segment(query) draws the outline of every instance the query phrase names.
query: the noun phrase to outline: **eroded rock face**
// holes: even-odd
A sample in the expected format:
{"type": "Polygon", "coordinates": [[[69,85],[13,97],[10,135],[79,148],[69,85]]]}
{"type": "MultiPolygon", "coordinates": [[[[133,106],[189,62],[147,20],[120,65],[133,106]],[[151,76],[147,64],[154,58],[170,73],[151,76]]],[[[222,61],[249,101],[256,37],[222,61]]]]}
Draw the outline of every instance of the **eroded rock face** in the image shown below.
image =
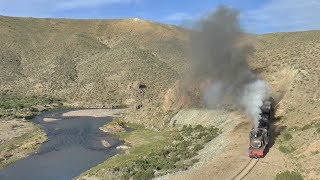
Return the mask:
{"type": "Polygon", "coordinates": [[[171,110],[175,110],[179,109],[190,102],[190,99],[185,96],[184,93],[181,92],[182,86],[181,88],[181,83],[180,81],[176,81],[174,85],[170,88],[167,91],[164,97],[164,99],[162,107],[165,112],[167,112],[171,110]]]}
{"type": "Polygon", "coordinates": [[[164,112],[173,111],[180,110],[178,109],[189,107],[199,107],[203,106],[203,98],[202,100],[204,89],[211,83],[204,79],[196,79],[192,78],[192,80],[180,80],[176,81],[172,87],[168,89],[164,97],[162,108],[164,112]]]}
{"type": "Polygon", "coordinates": [[[150,100],[145,97],[145,94],[147,90],[147,85],[139,81],[134,81],[136,82],[132,82],[127,85],[127,94],[130,96],[123,102],[127,105],[133,107],[130,109],[134,110],[138,110],[145,106],[150,100]]]}

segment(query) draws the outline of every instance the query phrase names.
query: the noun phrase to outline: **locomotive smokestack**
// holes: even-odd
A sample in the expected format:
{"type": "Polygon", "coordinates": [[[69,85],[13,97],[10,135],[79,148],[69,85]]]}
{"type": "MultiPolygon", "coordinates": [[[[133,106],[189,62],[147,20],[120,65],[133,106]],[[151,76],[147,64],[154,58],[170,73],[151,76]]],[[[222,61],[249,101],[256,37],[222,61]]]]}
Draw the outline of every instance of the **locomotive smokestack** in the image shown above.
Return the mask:
{"type": "Polygon", "coordinates": [[[203,98],[207,107],[212,108],[221,103],[233,104],[244,108],[252,121],[255,128],[257,129],[261,111],[260,108],[267,96],[267,86],[265,82],[257,77],[250,69],[246,58],[253,53],[253,49],[252,45],[241,43],[241,40],[245,34],[240,26],[238,15],[240,14],[235,10],[227,7],[221,6],[206,18],[201,20],[197,29],[191,36],[191,57],[189,57],[191,69],[190,68],[191,75],[201,79],[209,80],[211,83],[204,91],[203,98]]]}

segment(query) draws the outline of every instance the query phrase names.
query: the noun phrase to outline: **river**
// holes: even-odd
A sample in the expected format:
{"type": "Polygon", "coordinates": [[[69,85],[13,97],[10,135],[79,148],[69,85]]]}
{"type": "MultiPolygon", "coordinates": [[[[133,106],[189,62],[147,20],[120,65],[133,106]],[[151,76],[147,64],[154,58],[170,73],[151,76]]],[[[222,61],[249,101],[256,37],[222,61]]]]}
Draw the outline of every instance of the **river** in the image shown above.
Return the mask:
{"type": "Polygon", "coordinates": [[[107,159],[121,152],[116,149],[117,146],[121,145],[121,142],[111,135],[103,132],[99,128],[112,120],[112,116],[103,117],[83,116],[64,116],[63,114],[76,110],[59,110],[55,111],[47,112],[35,117],[32,121],[35,123],[40,125],[48,135],[48,142],[44,143],[37,152],[8,166],[0,171],[0,179],[5,180],[69,180],[79,175],[83,172],[103,162],[107,159]]]}

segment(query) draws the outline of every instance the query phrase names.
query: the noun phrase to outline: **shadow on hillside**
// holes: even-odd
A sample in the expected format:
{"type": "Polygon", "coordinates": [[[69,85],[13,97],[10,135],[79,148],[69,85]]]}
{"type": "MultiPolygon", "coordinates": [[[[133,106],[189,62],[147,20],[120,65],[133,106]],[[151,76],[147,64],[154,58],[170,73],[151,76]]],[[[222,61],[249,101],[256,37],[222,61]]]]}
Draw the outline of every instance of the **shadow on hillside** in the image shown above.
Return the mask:
{"type": "Polygon", "coordinates": [[[274,117],[274,113],[272,116],[272,123],[270,124],[269,139],[269,143],[266,149],[265,150],[265,155],[267,155],[269,151],[273,146],[274,145],[277,138],[281,133],[283,131],[288,127],[286,126],[279,126],[275,124],[280,121],[283,117],[284,116],[280,116],[274,117]]]}

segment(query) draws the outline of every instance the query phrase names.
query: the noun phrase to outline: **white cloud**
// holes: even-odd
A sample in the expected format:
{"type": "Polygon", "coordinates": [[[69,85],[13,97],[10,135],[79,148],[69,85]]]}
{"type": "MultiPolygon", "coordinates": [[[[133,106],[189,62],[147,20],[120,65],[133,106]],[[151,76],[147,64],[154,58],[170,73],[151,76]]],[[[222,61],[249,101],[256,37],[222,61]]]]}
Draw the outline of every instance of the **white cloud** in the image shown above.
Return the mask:
{"type": "Polygon", "coordinates": [[[242,17],[241,17],[247,30],[255,32],[264,33],[276,31],[299,31],[315,29],[320,29],[320,0],[314,0],[310,1],[304,0],[272,0],[260,8],[243,13],[242,17]]]}

